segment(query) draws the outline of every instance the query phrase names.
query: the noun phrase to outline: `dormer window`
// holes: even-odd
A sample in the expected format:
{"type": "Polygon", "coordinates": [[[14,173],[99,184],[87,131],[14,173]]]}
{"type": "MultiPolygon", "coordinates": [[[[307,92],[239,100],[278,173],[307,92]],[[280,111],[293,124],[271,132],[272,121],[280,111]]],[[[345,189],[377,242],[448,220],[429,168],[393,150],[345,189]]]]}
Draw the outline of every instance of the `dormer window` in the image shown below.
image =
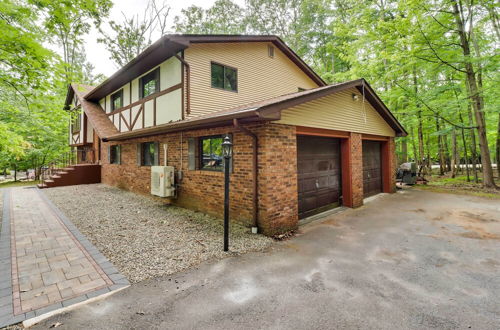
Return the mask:
{"type": "Polygon", "coordinates": [[[159,68],[158,68],[153,71],[140,78],[139,86],[140,90],[139,91],[140,98],[144,98],[155,93],[159,92],[160,88],[159,77],[159,68]]]}
{"type": "Polygon", "coordinates": [[[111,95],[111,111],[113,111],[122,107],[123,107],[123,89],[122,89],[111,95]]]}
{"type": "Polygon", "coordinates": [[[211,85],[213,88],[217,88],[225,90],[237,92],[237,69],[233,68],[227,66],[212,62],[211,65],[211,85]]]}

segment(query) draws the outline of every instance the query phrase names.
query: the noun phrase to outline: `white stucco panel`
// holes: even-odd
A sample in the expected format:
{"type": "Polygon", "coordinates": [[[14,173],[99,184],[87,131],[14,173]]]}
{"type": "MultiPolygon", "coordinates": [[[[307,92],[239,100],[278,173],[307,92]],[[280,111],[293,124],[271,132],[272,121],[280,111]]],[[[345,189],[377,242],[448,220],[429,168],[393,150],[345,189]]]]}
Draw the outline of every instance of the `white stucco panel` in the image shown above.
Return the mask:
{"type": "Polygon", "coordinates": [[[154,104],[152,99],[144,104],[144,109],[145,123],[145,127],[153,126],[154,124],[154,104]]]}
{"type": "Polygon", "coordinates": [[[182,70],[181,63],[176,57],[171,57],[160,65],[160,90],[164,90],[177,84],[181,83],[182,77],[182,70]]]}
{"type": "Polygon", "coordinates": [[[182,116],[182,97],[181,88],[171,92],[163,95],[157,98],[156,111],[156,125],[167,123],[172,121],[176,121],[181,120],[182,116]]]}

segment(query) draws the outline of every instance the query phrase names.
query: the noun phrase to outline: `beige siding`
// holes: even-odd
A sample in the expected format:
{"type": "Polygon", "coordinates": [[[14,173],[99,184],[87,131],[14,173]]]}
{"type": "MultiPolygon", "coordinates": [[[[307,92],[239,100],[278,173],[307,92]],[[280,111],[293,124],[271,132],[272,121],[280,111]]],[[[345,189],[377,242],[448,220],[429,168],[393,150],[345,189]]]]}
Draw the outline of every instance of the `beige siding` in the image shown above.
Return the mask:
{"type": "Polygon", "coordinates": [[[395,136],[395,132],[370,104],[367,101],[363,102],[363,97],[354,87],[353,89],[341,92],[299,105],[282,111],[282,116],[278,123],[301,126],[312,127],[377,135],[388,136],[395,136]],[[359,97],[357,101],[353,100],[353,94],[357,94],[359,97]]]}
{"type": "Polygon", "coordinates": [[[268,57],[268,43],[221,43],[219,44],[195,44],[186,49],[184,56],[191,68],[191,115],[194,116],[225,109],[289,93],[297,92],[299,87],[307,89],[319,86],[312,80],[275,46],[274,58],[268,57]],[[238,91],[236,92],[222,90],[211,87],[210,61],[237,68],[238,80],[238,91]]]}

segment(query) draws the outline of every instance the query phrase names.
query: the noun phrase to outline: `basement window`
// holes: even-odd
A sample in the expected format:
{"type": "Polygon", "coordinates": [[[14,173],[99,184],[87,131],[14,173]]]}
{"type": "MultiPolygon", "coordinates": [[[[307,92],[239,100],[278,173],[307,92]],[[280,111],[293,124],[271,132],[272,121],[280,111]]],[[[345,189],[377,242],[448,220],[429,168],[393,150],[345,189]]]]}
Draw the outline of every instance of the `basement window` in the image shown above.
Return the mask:
{"type": "Polygon", "coordinates": [[[154,166],[159,165],[159,142],[145,142],[137,144],[137,166],[154,166]]]}
{"type": "Polygon", "coordinates": [[[159,68],[157,68],[139,79],[139,90],[140,98],[144,98],[160,91],[160,86],[159,77],[160,75],[159,68]]]}
{"type": "Polygon", "coordinates": [[[123,89],[122,89],[111,95],[111,111],[113,111],[122,107],[123,107],[123,89]]]}
{"type": "Polygon", "coordinates": [[[217,63],[211,62],[211,85],[213,88],[217,88],[229,91],[237,92],[237,69],[233,68],[223,65],[217,63]]]}
{"type": "Polygon", "coordinates": [[[223,162],[222,147],[223,137],[220,135],[216,136],[205,137],[199,138],[200,169],[204,170],[221,171],[223,170],[223,162]]]}
{"type": "Polygon", "coordinates": [[[109,163],[112,164],[120,164],[121,162],[121,146],[119,145],[114,145],[110,146],[108,151],[109,159],[109,163]]]}

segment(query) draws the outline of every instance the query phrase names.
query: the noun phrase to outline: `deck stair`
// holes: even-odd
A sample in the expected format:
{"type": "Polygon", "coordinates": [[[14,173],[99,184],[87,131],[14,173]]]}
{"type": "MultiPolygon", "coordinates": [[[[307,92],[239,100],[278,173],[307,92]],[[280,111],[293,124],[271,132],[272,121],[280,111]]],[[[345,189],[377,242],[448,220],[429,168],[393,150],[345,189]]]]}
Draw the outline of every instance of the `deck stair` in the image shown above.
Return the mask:
{"type": "Polygon", "coordinates": [[[38,184],[38,188],[42,189],[47,188],[65,186],[83,184],[101,183],[101,165],[95,164],[78,164],[56,170],[47,176],[47,179],[43,180],[42,183],[38,184]]]}

